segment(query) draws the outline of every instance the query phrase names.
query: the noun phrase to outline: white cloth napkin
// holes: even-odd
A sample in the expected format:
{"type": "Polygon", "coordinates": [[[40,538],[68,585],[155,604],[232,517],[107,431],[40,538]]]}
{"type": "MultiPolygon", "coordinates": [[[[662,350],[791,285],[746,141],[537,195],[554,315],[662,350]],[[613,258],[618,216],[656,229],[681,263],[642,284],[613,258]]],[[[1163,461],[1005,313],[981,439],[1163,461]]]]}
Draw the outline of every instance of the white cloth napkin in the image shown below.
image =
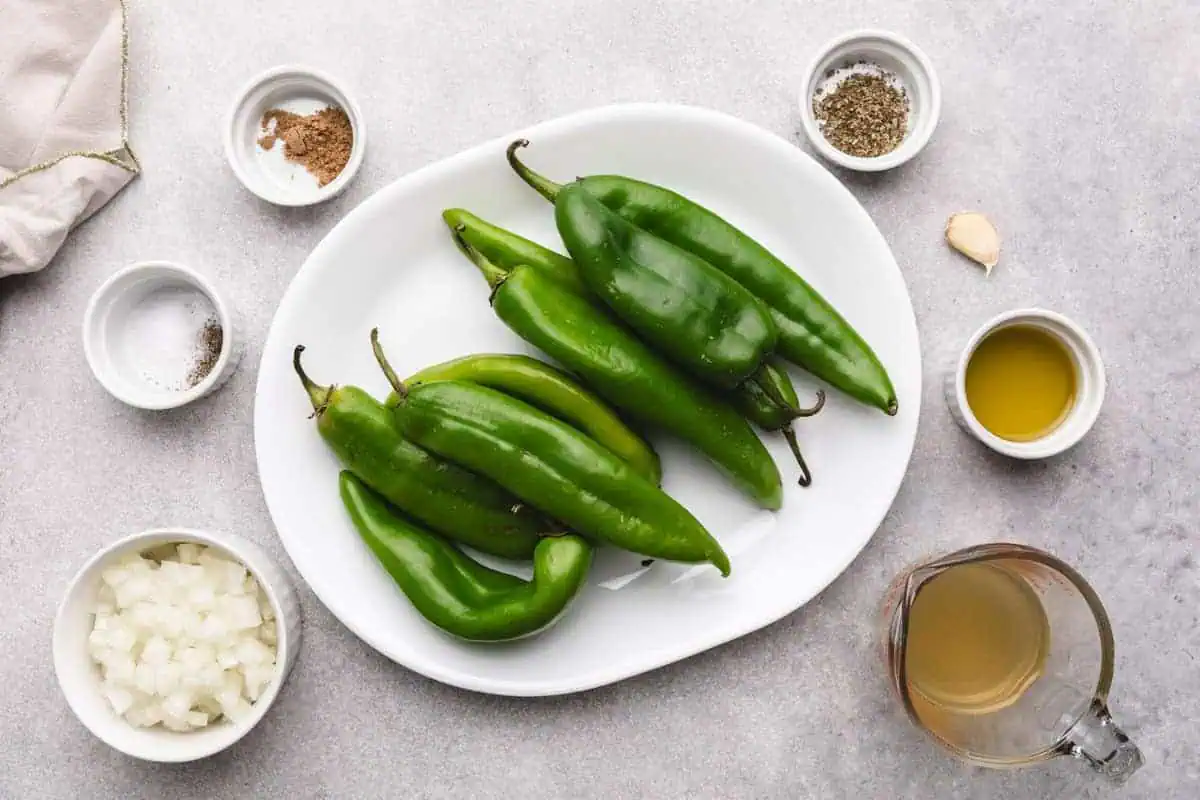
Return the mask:
{"type": "Polygon", "coordinates": [[[0,0],[0,276],[35,271],[49,263],[72,228],[98,210],[137,174],[140,168],[127,142],[126,109],[126,20],[123,0],[0,0]]]}

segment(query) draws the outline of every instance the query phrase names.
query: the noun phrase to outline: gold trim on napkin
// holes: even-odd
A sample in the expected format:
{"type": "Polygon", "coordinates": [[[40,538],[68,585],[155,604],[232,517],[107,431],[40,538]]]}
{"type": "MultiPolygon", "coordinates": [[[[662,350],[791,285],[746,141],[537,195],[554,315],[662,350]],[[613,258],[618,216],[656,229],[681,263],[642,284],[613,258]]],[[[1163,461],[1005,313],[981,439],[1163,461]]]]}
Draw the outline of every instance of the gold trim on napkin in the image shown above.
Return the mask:
{"type": "Polygon", "coordinates": [[[92,151],[71,151],[63,153],[49,160],[25,168],[13,174],[7,179],[0,182],[1,190],[23,177],[49,168],[68,158],[81,157],[96,159],[112,164],[136,175],[140,173],[141,167],[129,144],[128,137],[128,14],[126,0],[118,0],[121,10],[121,81],[120,106],[121,147],[106,152],[92,151]]]}

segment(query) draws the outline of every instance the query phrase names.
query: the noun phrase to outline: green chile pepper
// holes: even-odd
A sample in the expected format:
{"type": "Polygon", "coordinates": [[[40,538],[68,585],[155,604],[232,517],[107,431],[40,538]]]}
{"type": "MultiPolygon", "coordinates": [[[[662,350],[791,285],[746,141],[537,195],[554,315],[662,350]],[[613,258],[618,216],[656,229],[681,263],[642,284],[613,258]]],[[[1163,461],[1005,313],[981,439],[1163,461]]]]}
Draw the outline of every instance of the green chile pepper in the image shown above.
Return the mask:
{"type": "MultiPolygon", "coordinates": [[[[824,406],[825,394],[819,391],[817,401],[812,408],[800,408],[794,387],[785,370],[767,359],[754,381],[746,381],[725,394],[745,418],[764,430],[783,433],[802,472],[798,482],[802,486],[811,485],[811,473],[799,449],[791,423],[795,419],[814,415],[824,406]],[[764,389],[763,384],[771,388],[771,395],[764,389]]],[[[479,249],[488,259],[505,272],[522,265],[534,268],[584,296],[590,296],[578,275],[574,262],[528,239],[489,223],[463,209],[449,209],[442,214],[446,222],[474,249],[474,242],[486,243],[487,250],[479,249]]]]}
{"type": "MultiPolygon", "coordinates": [[[[480,253],[489,261],[506,272],[519,266],[528,266],[540,271],[581,295],[591,297],[573,261],[537,243],[492,224],[465,210],[456,208],[443,211],[443,218],[451,230],[458,233],[458,239],[480,253]]],[[[760,386],[757,390],[748,389],[755,383],[748,381],[729,391],[728,396],[739,407],[753,407],[764,392],[760,386]]],[[[777,377],[760,373],[761,383],[771,387],[779,383],[777,377]]],[[[770,402],[778,404],[774,413],[787,414],[787,408],[782,399],[770,402]]],[[[782,380],[791,381],[784,372],[782,380]]]]}
{"type": "MultiPolygon", "coordinates": [[[[439,380],[466,380],[496,389],[517,397],[566,422],[591,437],[621,458],[643,476],[657,485],[661,482],[661,466],[658,456],[649,443],[628,427],[605,402],[562,372],[527,355],[482,354],[467,356],[424,369],[408,378],[405,383],[412,386],[439,380]]],[[[388,406],[394,406],[397,398],[394,392],[388,400],[388,406]]]]}
{"type": "MultiPolygon", "coordinates": [[[[666,188],[621,176],[597,175],[578,179],[575,183],[630,223],[703,259],[745,287],[769,307],[780,337],[775,352],[858,400],[894,415],[899,407],[894,389],[886,370],[866,342],[816,290],[768,250],[715,213],[666,188]]],[[[528,169],[514,153],[529,142],[520,139],[508,146],[508,161],[520,177],[552,203],[563,187],[528,169]]]]}
{"type": "Polygon", "coordinates": [[[420,614],[447,633],[472,641],[505,641],[535,634],[555,623],[583,587],[592,558],[592,547],[581,537],[569,535],[547,537],[539,541],[533,555],[533,576],[530,582],[480,565],[447,541],[392,512],[383,499],[347,470],[338,477],[341,499],[362,539],[420,614]]]}
{"type": "Polygon", "coordinates": [[[773,511],[782,505],[782,488],[779,473],[766,448],[737,411],[670,365],[588,299],[532,267],[520,266],[506,272],[460,239],[458,244],[482,273],[492,290],[489,299],[495,313],[511,330],[583,379],[585,383],[638,424],[668,431],[696,447],[760,505],[773,511]]]}
{"type": "MultiPolygon", "coordinates": [[[[584,296],[591,296],[572,260],[523,237],[461,209],[448,209],[441,214],[452,230],[460,231],[462,240],[506,272],[518,266],[530,266],[584,296]]],[[[768,360],[755,381],[748,381],[727,392],[727,396],[751,422],[767,431],[779,431],[786,423],[778,420],[795,419],[801,409],[796,403],[796,392],[787,374],[768,360]],[[777,399],[770,397],[761,385],[769,386],[777,399]],[[787,397],[792,397],[792,404],[787,403],[787,397]]]]}
{"type": "Polygon", "coordinates": [[[646,342],[700,379],[726,389],[739,385],[755,373],[775,346],[778,335],[767,308],[744,287],[703,260],[629,223],[589,194],[580,184],[570,184],[556,194],[555,215],[558,231],[587,288],[646,342]]]}
{"type": "Polygon", "coordinates": [[[401,432],[419,445],[492,480],[581,535],[654,558],[687,563],[711,563],[727,576],[730,570],[729,558],[709,532],[680,504],[597,442],[564,422],[516,398],[479,384],[462,381],[442,381],[409,387],[402,383],[390,368],[378,340],[377,331],[372,331],[372,345],[382,370],[401,399],[394,413],[401,432]]]}
{"type": "Polygon", "coordinates": [[[545,519],[496,484],[429,453],[404,438],[396,427],[392,412],[360,388],[352,386],[319,386],[306,375],[299,360],[304,346],[295,347],[293,365],[312,403],[319,433],[345,467],[399,509],[450,538],[496,556],[525,560],[533,555],[540,536],[552,527],[545,519]]]}

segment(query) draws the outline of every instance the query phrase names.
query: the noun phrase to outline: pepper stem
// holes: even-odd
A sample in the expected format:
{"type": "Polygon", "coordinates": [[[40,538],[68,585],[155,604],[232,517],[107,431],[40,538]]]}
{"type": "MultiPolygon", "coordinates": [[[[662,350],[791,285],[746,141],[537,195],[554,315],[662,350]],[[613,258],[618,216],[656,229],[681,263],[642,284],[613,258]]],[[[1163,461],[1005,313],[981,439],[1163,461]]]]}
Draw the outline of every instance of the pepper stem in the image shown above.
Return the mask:
{"type": "Polygon", "coordinates": [[[826,396],[824,390],[817,390],[816,397],[817,398],[812,407],[795,409],[793,411],[793,419],[798,418],[802,418],[814,416],[822,410],[825,404],[826,396]]]}
{"type": "Polygon", "coordinates": [[[811,485],[812,481],[812,476],[800,449],[794,429],[790,422],[781,428],[781,432],[787,442],[800,469],[800,476],[797,483],[802,487],[807,487],[811,485]]]}
{"type": "Polygon", "coordinates": [[[792,420],[802,418],[814,416],[822,410],[826,400],[826,396],[824,390],[818,390],[815,403],[807,408],[789,407],[791,418],[780,430],[789,446],[801,472],[798,483],[801,487],[809,487],[812,482],[812,475],[799,447],[792,420]]]}
{"type": "Polygon", "coordinates": [[[506,152],[506,156],[510,165],[519,177],[551,203],[554,203],[562,185],[553,182],[530,169],[516,157],[516,151],[529,145],[529,141],[525,139],[518,139],[509,145],[506,152]]]}
{"type": "Polygon", "coordinates": [[[502,284],[508,275],[507,271],[490,260],[481,252],[466,241],[464,234],[466,230],[466,224],[460,223],[453,228],[452,234],[458,247],[482,273],[489,286],[493,291],[502,284]]]}
{"type": "Polygon", "coordinates": [[[387,360],[379,340],[378,328],[374,327],[370,333],[370,339],[374,356],[385,377],[396,393],[401,399],[407,397],[408,388],[399,378],[387,360]]]}
{"type": "Polygon", "coordinates": [[[320,416],[327,407],[335,386],[322,386],[314,382],[306,373],[301,364],[301,355],[306,348],[302,345],[298,345],[294,348],[293,359],[293,366],[300,379],[314,409],[314,416],[320,416]]]}

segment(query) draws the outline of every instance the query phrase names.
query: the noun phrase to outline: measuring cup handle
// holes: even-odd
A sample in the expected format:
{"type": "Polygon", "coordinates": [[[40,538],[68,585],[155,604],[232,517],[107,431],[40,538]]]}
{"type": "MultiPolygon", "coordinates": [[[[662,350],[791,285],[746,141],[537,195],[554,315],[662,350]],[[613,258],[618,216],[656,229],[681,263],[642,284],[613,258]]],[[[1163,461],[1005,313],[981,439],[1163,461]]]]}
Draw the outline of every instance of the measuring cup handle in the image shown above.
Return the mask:
{"type": "Polygon", "coordinates": [[[1067,734],[1067,753],[1088,763],[1091,767],[1114,783],[1121,784],[1145,763],[1140,750],[1114,722],[1106,706],[1099,700],[1093,700],[1091,706],[1067,734]]]}

